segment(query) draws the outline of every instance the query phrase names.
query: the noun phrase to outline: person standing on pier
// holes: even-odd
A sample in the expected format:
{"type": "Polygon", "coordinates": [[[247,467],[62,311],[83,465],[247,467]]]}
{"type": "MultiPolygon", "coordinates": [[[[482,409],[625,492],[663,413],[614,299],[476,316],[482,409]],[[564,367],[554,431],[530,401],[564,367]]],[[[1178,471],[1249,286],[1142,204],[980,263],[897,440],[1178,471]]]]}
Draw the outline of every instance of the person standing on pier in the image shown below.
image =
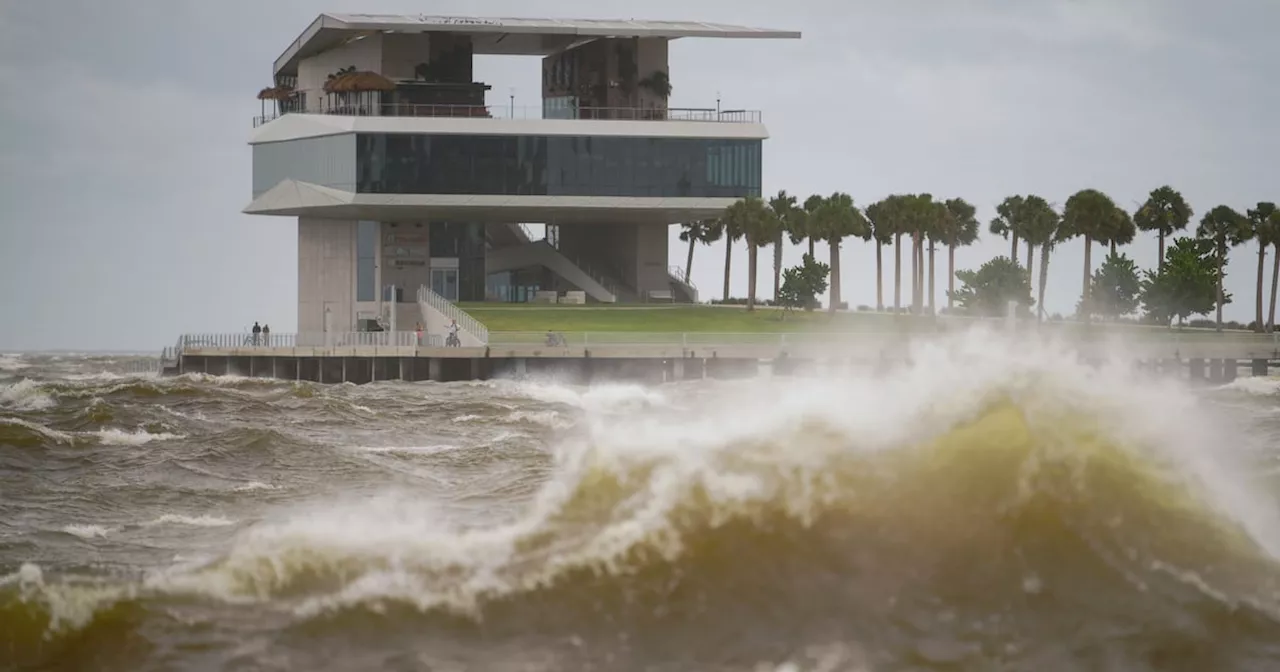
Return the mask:
{"type": "Polygon", "coordinates": [[[259,345],[262,329],[258,322],[256,320],[252,328],[252,344],[255,346],[259,345]]]}
{"type": "Polygon", "coordinates": [[[269,325],[264,324],[261,332],[263,345],[270,347],[270,332],[269,325]]]}

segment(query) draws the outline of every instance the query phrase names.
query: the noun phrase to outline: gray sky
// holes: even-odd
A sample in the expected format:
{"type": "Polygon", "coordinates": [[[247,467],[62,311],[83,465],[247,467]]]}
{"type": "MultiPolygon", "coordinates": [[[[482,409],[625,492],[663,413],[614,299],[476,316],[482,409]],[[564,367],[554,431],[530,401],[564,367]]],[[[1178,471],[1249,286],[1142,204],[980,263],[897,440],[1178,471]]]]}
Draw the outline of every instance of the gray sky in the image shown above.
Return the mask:
{"type": "MultiPolygon", "coordinates": [[[[293,219],[241,215],[250,198],[250,120],[258,111],[257,91],[270,83],[272,60],[322,11],[569,17],[697,19],[802,30],[802,41],[679,40],[671,48],[673,106],[711,106],[718,91],[726,107],[761,109],[772,137],[765,143],[764,188],[801,195],[847,190],[861,206],[894,192],[927,192],[974,202],[985,224],[1004,195],[1037,192],[1058,205],[1079,188],[1100,188],[1129,210],[1165,182],[1183,191],[1199,216],[1221,202],[1243,211],[1259,200],[1280,200],[1274,165],[1280,144],[1275,122],[1280,93],[1266,69],[1280,62],[1280,42],[1274,39],[1280,4],[1267,0],[870,0],[855,3],[734,1],[594,0],[400,1],[306,0],[187,2],[124,0],[0,1],[0,141],[0,349],[151,349],[172,343],[181,332],[240,331],[257,319],[289,332],[296,321],[296,231],[293,219]]],[[[490,57],[479,60],[476,77],[493,85],[493,102],[504,102],[513,86],[517,105],[538,105],[539,59],[490,57]]],[[[1069,313],[1080,293],[1083,243],[1061,246],[1050,262],[1049,311],[1069,313]]],[[[852,304],[874,304],[874,255],[871,246],[854,243],[842,255],[844,296],[852,304]]],[[[1234,250],[1227,287],[1237,295],[1227,317],[1251,320],[1256,252],[1252,247],[1234,250]]],[[[693,277],[705,296],[720,294],[723,243],[696,251],[693,277]]],[[[1006,242],[988,235],[979,245],[956,254],[962,269],[1009,250],[1006,242]]],[[[1155,240],[1142,236],[1129,251],[1142,267],[1155,263],[1155,240]]],[[[746,253],[735,248],[733,294],[746,295],[746,253]]],[[[671,263],[683,263],[685,250],[671,227],[671,263]]],[[[771,278],[761,272],[760,295],[771,293],[771,278]]],[[[786,265],[798,263],[801,251],[787,249],[786,265]]]]}

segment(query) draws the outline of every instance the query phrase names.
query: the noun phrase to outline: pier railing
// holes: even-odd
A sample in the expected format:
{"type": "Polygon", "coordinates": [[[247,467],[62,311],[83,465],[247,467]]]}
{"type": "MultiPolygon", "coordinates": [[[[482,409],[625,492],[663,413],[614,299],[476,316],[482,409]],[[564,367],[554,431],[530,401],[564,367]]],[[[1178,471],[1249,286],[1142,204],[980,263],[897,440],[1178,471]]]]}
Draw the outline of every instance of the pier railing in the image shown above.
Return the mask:
{"type": "MultiPolygon", "coordinates": [[[[554,352],[556,348],[592,350],[613,348],[706,350],[720,348],[768,349],[783,352],[793,349],[828,348],[834,351],[850,350],[881,351],[936,336],[938,332],[878,330],[851,332],[814,332],[732,333],[714,332],[512,331],[484,332],[489,349],[554,352]]],[[[309,356],[354,348],[387,348],[405,349],[444,348],[443,335],[406,331],[389,332],[328,332],[272,333],[266,336],[241,333],[184,334],[174,348],[167,348],[158,365],[172,365],[183,353],[212,354],[287,354],[280,351],[304,348],[309,356]]],[[[1272,353],[1280,359],[1280,333],[1218,332],[1211,330],[1136,329],[1131,330],[1063,331],[1047,329],[1029,333],[1072,346],[1109,346],[1158,349],[1165,356],[1191,356],[1208,348],[1222,352],[1237,348],[1242,353],[1272,353]]]]}
{"type": "Polygon", "coordinates": [[[399,347],[443,347],[443,338],[439,335],[422,333],[420,337],[416,331],[376,332],[317,332],[254,334],[245,332],[184,334],[180,339],[178,349],[182,351],[199,349],[206,350],[239,350],[249,348],[278,349],[300,348],[399,347]]]}
{"type": "MultiPolygon", "coordinates": [[[[677,346],[702,348],[720,346],[772,346],[782,348],[789,346],[855,345],[889,340],[922,339],[945,332],[911,331],[878,329],[854,332],[774,332],[770,333],[674,332],[608,332],[512,331],[490,332],[489,345],[558,345],[566,347],[616,346],[677,346]]],[[[1177,346],[1181,345],[1212,344],[1266,347],[1280,350],[1280,333],[1264,334],[1243,332],[1225,333],[1208,330],[1181,330],[1151,329],[1080,331],[1060,331],[1046,329],[1037,333],[1071,344],[1084,344],[1114,342],[1136,345],[1177,346]]]]}

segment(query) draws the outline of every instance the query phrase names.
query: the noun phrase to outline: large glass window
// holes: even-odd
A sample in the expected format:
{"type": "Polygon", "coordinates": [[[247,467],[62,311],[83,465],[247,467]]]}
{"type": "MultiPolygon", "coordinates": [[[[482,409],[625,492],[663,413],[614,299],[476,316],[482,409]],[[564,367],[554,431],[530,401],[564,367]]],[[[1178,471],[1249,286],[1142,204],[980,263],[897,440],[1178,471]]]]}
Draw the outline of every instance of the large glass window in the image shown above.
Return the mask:
{"type": "Polygon", "coordinates": [[[376,282],[376,251],[378,240],[378,222],[372,221],[358,221],[356,235],[356,301],[375,301],[377,297],[376,282]]]}
{"type": "Polygon", "coordinates": [[[514,195],[735,198],[760,195],[761,167],[761,140],[595,136],[532,136],[381,134],[357,134],[357,191],[363,193],[458,194],[514,195]]]}

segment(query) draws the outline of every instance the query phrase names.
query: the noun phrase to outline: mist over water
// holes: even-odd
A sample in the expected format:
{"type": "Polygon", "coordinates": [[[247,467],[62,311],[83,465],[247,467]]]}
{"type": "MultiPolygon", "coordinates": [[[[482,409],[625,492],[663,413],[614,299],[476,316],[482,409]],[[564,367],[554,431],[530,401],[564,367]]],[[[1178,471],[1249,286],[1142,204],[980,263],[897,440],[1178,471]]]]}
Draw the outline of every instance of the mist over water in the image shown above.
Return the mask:
{"type": "Polygon", "coordinates": [[[1086,367],[1067,349],[972,332],[918,347],[908,365],[883,374],[832,368],[810,377],[577,387],[550,380],[332,385],[196,376],[162,379],[124,375],[126,357],[0,355],[0,669],[787,670],[1280,670],[1280,379],[1242,379],[1217,389],[1144,376],[1124,366],[1086,367]]]}

